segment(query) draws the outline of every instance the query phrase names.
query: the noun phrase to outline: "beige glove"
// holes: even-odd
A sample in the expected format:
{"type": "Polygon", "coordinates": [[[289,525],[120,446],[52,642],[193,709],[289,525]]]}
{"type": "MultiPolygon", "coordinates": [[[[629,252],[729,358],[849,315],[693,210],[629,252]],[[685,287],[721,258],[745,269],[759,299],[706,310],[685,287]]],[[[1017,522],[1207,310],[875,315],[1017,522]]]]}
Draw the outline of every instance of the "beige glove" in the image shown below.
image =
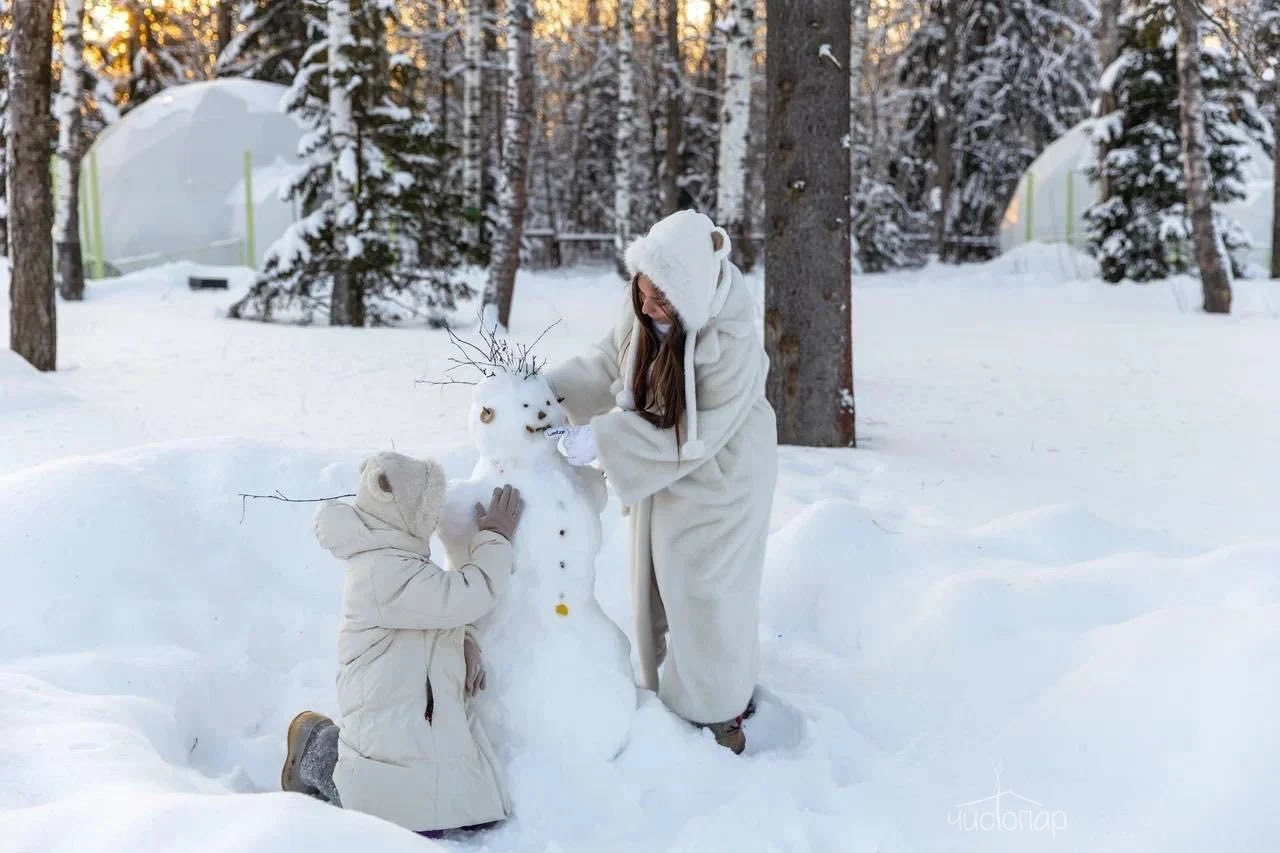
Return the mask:
{"type": "Polygon", "coordinates": [[[481,503],[475,504],[475,516],[479,529],[493,531],[503,536],[509,541],[513,540],[523,509],[524,503],[518,490],[508,484],[500,488],[495,488],[487,511],[481,503]]]}
{"type": "Polygon", "coordinates": [[[469,630],[464,637],[463,647],[465,666],[465,691],[468,696],[472,696],[485,689],[487,682],[486,673],[478,643],[469,630]]]}

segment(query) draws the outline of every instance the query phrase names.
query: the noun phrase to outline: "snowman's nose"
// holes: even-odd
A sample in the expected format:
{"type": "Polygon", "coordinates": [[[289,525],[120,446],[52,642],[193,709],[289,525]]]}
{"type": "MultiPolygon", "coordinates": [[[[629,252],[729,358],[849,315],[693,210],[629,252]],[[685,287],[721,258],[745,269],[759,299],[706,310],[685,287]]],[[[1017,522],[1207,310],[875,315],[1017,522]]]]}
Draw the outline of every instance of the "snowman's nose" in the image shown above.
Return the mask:
{"type": "Polygon", "coordinates": [[[543,420],[547,417],[547,413],[544,411],[539,411],[537,416],[539,420],[543,420]]]}

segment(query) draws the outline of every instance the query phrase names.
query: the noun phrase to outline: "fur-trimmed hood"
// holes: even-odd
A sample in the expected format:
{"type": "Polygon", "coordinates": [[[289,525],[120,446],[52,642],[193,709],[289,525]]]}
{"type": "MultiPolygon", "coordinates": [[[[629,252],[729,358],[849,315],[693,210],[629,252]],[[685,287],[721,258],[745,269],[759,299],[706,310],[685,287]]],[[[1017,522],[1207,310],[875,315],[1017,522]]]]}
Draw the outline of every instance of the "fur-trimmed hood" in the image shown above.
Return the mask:
{"type": "Polygon", "coordinates": [[[360,480],[354,505],[338,502],[325,505],[317,513],[315,521],[316,536],[321,545],[338,557],[345,559],[360,552],[382,548],[397,548],[426,556],[429,552],[429,542],[439,522],[444,500],[446,480],[443,468],[435,460],[418,460],[397,453],[383,452],[365,460],[360,467],[360,480]]]}
{"type": "MultiPolygon", "coordinates": [[[[729,261],[731,242],[728,234],[705,215],[691,210],[676,212],[654,224],[647,234],[634,240],[625,251],[625,260],[632,279],[641,272],[648,277],[671,305],[686,335],[683,357],[686,410],[685,440],[681,450],[685,458],[700,458],[707,450],[699,436],[695,351],[700,334],[723,310],[734,283],[734,267],[729,261]]],[[[635,409],[635,400],[631,385],[635,367],[630,357],[624,369],[623,388],[615,400],[622,409],[635,409]]]]}

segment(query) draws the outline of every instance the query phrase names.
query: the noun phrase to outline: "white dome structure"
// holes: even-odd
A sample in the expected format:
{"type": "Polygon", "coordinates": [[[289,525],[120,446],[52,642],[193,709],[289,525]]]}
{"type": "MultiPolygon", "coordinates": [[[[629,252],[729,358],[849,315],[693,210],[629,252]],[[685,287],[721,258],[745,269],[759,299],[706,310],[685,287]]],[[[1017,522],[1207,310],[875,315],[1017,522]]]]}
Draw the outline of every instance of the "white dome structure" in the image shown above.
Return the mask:
{"type": "MultiPolygon", "coordinates": [[[[1084,249],[1087,239],[1084,214],[1097,200],[1097,188],[1086,175],[1086,170],[1096,162],[1097,153],[1089,131],[1089,122],[1082,122],[1049,145],[1029,166],[1006,210],[1001,227],[1002,252],[1029,242],[1066,243],[1084,249]]],[[[1270,259],[1273,186],[1273,162],[1255,143],[1251,148],[1251,158],[1243,165],[1246,198],[1216,206],[1222,213],[1238,222],[1250,236],[1253,244],[1247,256],[1251,262],[1265,267],[1270,259]]]]}
{"type": "Polygon", "coordinates": [[[284,86],[245,79],[222,79],[183,85],[162,91],[106,129],[86,153],[81,170],[84,251],[89,274],[99,252],[108,265],[126,271],[182,258],[206,264],[261,264],[266,250],[296,218],[292,203],[280,199],[278,193],[298,166],[297,149],[304,129],[280,107],[284,86]],[[254,205],[246,210],[246,173],[250,178],[254,205]]]}

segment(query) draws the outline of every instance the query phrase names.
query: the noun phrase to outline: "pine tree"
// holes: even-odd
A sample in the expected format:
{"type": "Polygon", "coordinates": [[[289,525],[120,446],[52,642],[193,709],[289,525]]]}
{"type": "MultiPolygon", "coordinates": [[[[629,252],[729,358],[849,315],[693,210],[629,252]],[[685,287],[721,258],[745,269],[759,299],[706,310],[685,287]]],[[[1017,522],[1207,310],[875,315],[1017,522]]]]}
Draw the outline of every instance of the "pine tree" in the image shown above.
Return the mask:
{"type": "MultiPolygon", "coordinates": [[[[1190,235],[1180,113],[1178,104],[1177,19],[1173,0],[1146,0],[1123,15],[1120,25],[1121,55],[1103,75],[1101,86],[1115,97],[1116,111],[1098,119],[1095,133],[1110,149],[1099,169],[1090,171],[1094,181],[1105,177],[1112,195],[1086,212],[1090,249],[1100,260],[1103,278],[1111,283],[1123,280],[1148,281],[1190,269],[1193,260],[1185,243],[1190,235]]],[[[1244,197],[1242,165],[1248,159],[1247,138],[1262,138],[1266,129],[1240,65],[1222,49],[1202,45],[1201,73],[1204,83],[1206,150],[1211,201],[1219,204],[1244,197]]],[[[1248,237],[1238,224],[1215,212],[1215,226],[1230,253],[1248,246],[1248,237]]],[[[1231,255],[1234,275],[1243,275],[1244,271],[1235,254],[1231,255]]]]}
{"type": "Polygon", "coordinates": [[[327,19],[316,14],[308,26],[324,37],[309,47],[286,99],[289,110],[310,128],[303,141],[304,166],[288,192],[306,213],[269,250],[264,269],[249,294],[232,308],[232,316],[270,319],[284,309],[298,307],[304,322],[313,321],[315,312],[327,308],[331,324],[366,325],[451,306],[473,292],[455,277],[459,265],[473,258],[474,249],[462,241],[462,200],[448,184],[448,163],[457,155],[426,116],[399,104],[395,94],[413,90],[414,65],[405,55],[388,55],[385,38],[395,0],[330,0],[327,19]],[[341,28],[329,27],[337,13],[341,28]]]}
{"type": "Polygon", "coordinates": [[[1096,77],[1092,36],[1084,23],[1090,12],[1081,0],[931,0],[926,23],[913,35],[899,62],[903,96],[908,99],[906,134],[903,140],[906,201],[911,209],[933,217],[935,250],[945,261],[985,260],[994,255],[1001,218],[1022,174],[1042,148],[1086,116],[1092,93],[1089,81],[1096,77]]]}
{"type": "Polygon", "coordinates": [[[243,29],[232,37],[218,56],[216,72],[219,76],[244,77],[288,85],[295,79],[309,42],[308,19],[304,3],[293,0],[241,0],[239,16],[243,29]]]}

